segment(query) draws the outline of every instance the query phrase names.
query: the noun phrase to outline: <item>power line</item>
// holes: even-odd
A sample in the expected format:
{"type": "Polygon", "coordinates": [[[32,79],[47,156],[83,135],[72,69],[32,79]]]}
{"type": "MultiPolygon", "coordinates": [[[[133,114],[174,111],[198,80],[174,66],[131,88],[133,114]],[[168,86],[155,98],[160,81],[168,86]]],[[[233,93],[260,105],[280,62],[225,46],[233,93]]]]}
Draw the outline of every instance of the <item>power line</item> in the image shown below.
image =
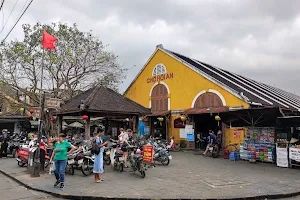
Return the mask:
{"type": "Polygon", "coordinates": [[[21,13],[19,13],[17,18],[19,18],[26,5],[28,2],[28,0],[26,0],[26,1],[23,6],[20,12],[21,13]]]}
{"type": "Polygon", "coordinates": [[[15,27],[22,17],[29,7],[33,1],[34,0],[31,0],[29,4],[27,6],[23,12],[14,25],[6,36],[2,41],[2,43],[5,41],[15,27]]]}
{"type": "Polygon", "coordinates": [[[2,0],[2,1],[0,8],[0,12],[2,8],[5,1],[6,0],[2,0]]]}
{"type": "Polygon", "coordinates": [[[3,26],[1,32],[0,30],[0,35],[2,33],[10,17],[16,6],[18,2],[18,0],[16,0],[16,2],[13,7],[4,25],[3,26]]]}

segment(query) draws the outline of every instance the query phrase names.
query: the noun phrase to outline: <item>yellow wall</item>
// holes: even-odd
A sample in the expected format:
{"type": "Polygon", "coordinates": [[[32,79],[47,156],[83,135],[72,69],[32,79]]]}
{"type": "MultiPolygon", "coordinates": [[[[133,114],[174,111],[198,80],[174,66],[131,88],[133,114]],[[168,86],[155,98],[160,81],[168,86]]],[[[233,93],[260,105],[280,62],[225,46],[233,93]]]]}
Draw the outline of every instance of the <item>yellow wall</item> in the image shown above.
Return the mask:
{"type": "Polygon", "coordinates": [[[182,110],[190,108],[192,104],[193,100],[197,94],[203,90],[213,89],[218,91],[225,98],[227,106],[243,106],[247,109],[248,104],[225,90],[184,65],[180,62],[166,54],[159,49],[136,80],[126,92],[125,96],[146,107],[149,108],[149,100],[151,99],[149,95],[151,89],[154,83],[147,83],[147,78],[151,78],[153,69],[156,65],[160,63],[164,64],[168,73],[172,72],[174,77],[171,79],[163,80],[168,86],[170,90],[170,110],[182,110]]]}
{"type": "MultiPolygon", "coordinates": [[[[238,144],[238,149],[239,147],[240,142],[244,141],[245,134],[246,130],[245,128],[228,128],[228,126],[225,130],[223,140],[224,138],[224,147],[226,147],[230,144],[238,144]],[[237,131],[240,133],[239,136],[240,137],[234,137],[234,132],[237,131]]],[[[230,147],[227,149],[231,150],[235,150],[230,147]]]]}
{"type": "MultiPolygon", "coordinates": [[[[147,83],[147,79],[152,77],[152,72],[154,68],[157,64],[162,64],[166,67],[167,73],[173,73],[173,79],[162,80],[168,85],[170,92],[169,96],[170,98],[170,110],[184,110],[190,108],[194,99],[197,94],[203,90],[213,89],[218,91],[224,98],[226,102],[226,106],[236,107],[243,106],[244,108],[248,108],[248,104],[202,76],[188,67],[183,64],[162,51],[158,50],[151,60],[149,62],[145,68],[137,78],[136,80],[125,93],[125,96],[142,105],[149,108],[149,101],[151,100],[150,91],[152,87],[155,83],[147,83]]],[[[168,125],[168,137],[174,136],[176,141],[180,141],[179,133],[179,129],[174,129],[174,119],[176,119],[176,116],[171,116],[168,125]]],[[[231,136],[229,131],[226,137],[226,142],[232,141],[231,136]]]]}

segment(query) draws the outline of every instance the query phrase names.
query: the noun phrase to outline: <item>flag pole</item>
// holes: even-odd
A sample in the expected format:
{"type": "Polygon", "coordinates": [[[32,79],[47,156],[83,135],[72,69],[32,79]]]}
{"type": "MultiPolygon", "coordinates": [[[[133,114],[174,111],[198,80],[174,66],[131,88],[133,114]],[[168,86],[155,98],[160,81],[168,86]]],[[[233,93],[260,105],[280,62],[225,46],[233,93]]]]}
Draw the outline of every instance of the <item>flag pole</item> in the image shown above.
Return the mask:
{"type": "Polygon", "coordinates": [[[39,177],[41,168],[44,170],[44,162],[42,167],[42,164],[41,166],[40,151],[41,142],[42,132],[42,126],[43,118],[44,104],[43,85],[43,79],[44,61],[44,49],[42,46],[42,60],[41,67],[40,86],[40,92],[39,90],[40,100],[39,105],[40,109],[40,113],[38,131],[38,148],[36,149],[34,161],[34,167],[31,176],[34,177],[39,177]]]}

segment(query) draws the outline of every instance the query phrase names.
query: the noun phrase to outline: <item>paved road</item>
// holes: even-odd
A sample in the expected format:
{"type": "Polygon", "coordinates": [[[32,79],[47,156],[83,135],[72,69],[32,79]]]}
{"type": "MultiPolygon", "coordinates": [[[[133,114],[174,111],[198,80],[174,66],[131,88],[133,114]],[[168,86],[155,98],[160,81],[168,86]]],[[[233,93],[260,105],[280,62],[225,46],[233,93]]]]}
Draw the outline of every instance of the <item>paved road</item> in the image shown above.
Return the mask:
{"type": "Polygon", "coordinates": [[[44,199],[51,200],[58,200],[58,199],[43,193],[39,193],[31,190],[28,190],[5,176],[1,174],[0,175],[0,189],[1,199],[10,200],[20,200],[18,199],[27,200],[40,200],[44,199]]]}
{"type": "MultiPolygon", "coordinates": [[[[38,178],[31,178],[26,172],[26,168],[20,168],[14,159],[0,160],[0,169],[29,185],[33,187],[60,194],[65,195],[71,194],[77,196],[85,195],[90,196],[148,198],[199,198],[203,199],[208,198],[245,197],[270,194],[282,194],[300,191],[300,174],[298,169],[291,169],[279,168],[272,164],[260,163],[251,163],[244,161],[237,161],[235,162],[222,159],[215,159],[198,155],[195,155],[191,152],[174,152],[172,161],[169,166],[158,166],[147,170],[146,175],[144,179],[137,174],[130,173],[130,169],[127,169],[122,173],[115,171],[106,165],[104,176],[105,182],[98,184],[94,184],[92,176],[86,177],[78,170],[75,171],[75,176],[66,176],[66,187],[63,192],[52,187],[55,180],[54,175],[44,174],[38,178]]],[[[300,200],[300,197],[295,197],[287,200],[300,200]]]]}

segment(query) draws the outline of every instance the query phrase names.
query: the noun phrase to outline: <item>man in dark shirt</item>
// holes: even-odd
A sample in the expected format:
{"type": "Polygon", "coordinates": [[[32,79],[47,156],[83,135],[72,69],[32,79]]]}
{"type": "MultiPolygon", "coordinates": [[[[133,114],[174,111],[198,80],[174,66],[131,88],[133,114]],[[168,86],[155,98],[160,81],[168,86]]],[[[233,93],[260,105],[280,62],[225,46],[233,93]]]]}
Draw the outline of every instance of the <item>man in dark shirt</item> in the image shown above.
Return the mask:
{"type": "Polygon", "coordinates": [[[209,147],[214,145],[216,141],[216,136],[213,131],[210,130],[209,133],[209,139],[208,144],[204,153],[202,154],[205,155],[206,155],[209,149],[209,147]]]}

